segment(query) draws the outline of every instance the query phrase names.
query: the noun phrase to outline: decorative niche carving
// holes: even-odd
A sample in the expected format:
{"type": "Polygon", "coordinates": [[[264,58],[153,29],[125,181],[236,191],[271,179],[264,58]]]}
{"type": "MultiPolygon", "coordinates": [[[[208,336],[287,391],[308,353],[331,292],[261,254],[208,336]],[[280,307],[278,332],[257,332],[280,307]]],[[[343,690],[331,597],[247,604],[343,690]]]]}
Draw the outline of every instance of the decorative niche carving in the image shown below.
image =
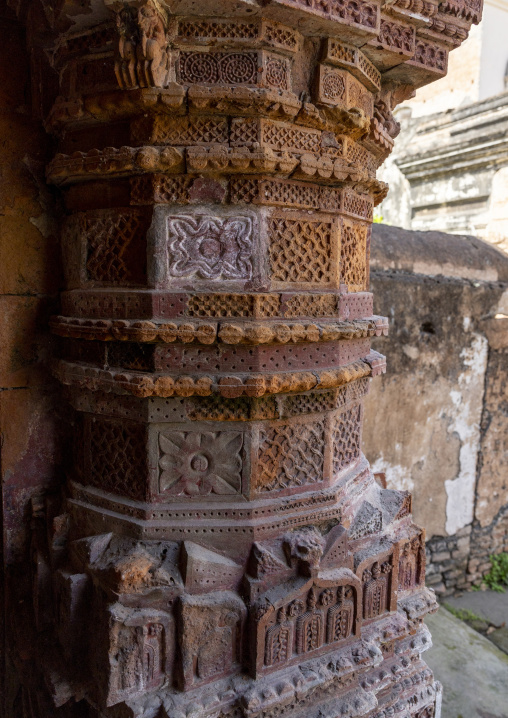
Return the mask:
{"type": "Polygon", "coordinates": [[[398,572],[398,590],[402,592],[408,591],[416,587],[424,584],[425,570],[425,545],[424,534],[423,532],[400,545],[400,554],[398,572]]]}
{"type": "Polygon", "coordinates": [[[317,577],[306,582],[300,588],[292,587],[291,582],[284,584],[285,598],[273,601],[278,592],[277,587],[261,596],[251,611],[251,624],[255,643],[251,647],[253,655],[253,670],[258,674],[300,662],[310,656],[321,653],[359,635],[361,608],[361,585],[349,569],[340,569],[327,579],[317,577]]]}
{"type": "Polygon", "coordinates": [[[364,599],[363,614],[365,620],[375,618],[383,614],[389,609],[390,595],[390,576],[392,569],[391,564],[387,561],[382,563],[376,562],[369,569],[365,569],[363,573],[363,601],[364,599]]]}

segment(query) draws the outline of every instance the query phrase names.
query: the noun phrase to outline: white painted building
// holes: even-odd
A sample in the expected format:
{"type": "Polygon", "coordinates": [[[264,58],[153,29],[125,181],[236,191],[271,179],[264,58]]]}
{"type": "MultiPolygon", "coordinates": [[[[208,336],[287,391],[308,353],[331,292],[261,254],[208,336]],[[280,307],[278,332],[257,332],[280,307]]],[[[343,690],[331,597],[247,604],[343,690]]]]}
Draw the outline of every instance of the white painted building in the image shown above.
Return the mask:
{"type": "Polygon", "coordinates": [[[480,26],[473,26],[468,39],[450,55],[448,75],[440,80],[418,90],[415,98],[397,108],[395,115],[403,128],[395,144],[395,150],[381,170],[381,177],[390,184],[391,192],[378,210],[384,222],[416,230],[436,230],[464,234],[475,234],[508,251],[508,0],[486,0],[480,26]]]}

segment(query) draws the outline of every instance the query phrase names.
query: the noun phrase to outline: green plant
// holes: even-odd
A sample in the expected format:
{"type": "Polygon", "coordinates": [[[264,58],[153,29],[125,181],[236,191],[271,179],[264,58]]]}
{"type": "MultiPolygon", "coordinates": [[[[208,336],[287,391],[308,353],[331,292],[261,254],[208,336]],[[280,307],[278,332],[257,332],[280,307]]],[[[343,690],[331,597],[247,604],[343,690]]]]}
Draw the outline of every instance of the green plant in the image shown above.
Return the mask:
{"type": "Polygon", "coordinates": [[[485,576],[483,580],[486,585],[491,589],[498,592],[505,592],[508,585],[508,552],[490,556],[491,568],[489,572],[485,576]]]}
{"type": "Polygon", "coordinates": [[[462,609],[456,608],[452,606],[449,603],[445,602],[443,604],[445,608],[457,618],[465,622],[478,621],[484,620],[472,611],[468,609],[462,609]]]}
{"type": "Polygon", "coordinates": [[[383,223],[383,216],[379,214],[375,213],[374,214],[373,219],[373,223],[383,223]]]}

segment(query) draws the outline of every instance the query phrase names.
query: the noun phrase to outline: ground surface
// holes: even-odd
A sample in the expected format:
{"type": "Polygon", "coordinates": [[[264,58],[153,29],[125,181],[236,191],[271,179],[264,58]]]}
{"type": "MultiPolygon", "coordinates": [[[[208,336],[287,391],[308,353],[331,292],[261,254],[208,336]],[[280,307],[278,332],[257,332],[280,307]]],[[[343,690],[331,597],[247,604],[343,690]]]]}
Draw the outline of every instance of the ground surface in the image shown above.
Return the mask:
{"type": "MultiPolygon", "coordinates": [[[[486,634],[488,638],[508,655],[508,592],[501,593],[490,591],[468,592],[459,597],[447,599],[446,604],[454,610],[469,612],[478,617],[476,621],[471,614],[467,622],[475,629],[486,634]]],[[[458,618],[465,618],[462,614],[458,618]]]]}
{"type": "MultiPolygon", "coordinates": [[[[444,694],[441,718],[508,718],[508,655],[501,651],[487,638],[450,613],[442,607],[437,614],[428,617],[427,624],[433,635],[433,648],[426,652],[425,658],[436,677],[443,685],[444,694]]],[[[485,593],[478,593],[473,595],[485,598],[485,593]]]]}

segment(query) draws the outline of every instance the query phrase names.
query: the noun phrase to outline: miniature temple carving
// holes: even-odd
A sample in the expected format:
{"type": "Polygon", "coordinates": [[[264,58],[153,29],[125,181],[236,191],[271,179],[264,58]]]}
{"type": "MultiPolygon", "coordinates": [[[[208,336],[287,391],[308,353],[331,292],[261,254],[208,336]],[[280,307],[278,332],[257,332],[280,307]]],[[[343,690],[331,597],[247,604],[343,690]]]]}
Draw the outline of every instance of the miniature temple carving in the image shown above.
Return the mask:
{"type": "Polygon", "coordinates": [[[438,605],[425,584],[425,535],[412,521],[409,494],[380,488],[362,452],[363,401],[371,379],[385,370],[385,359],[371,348],[371,339],[387,332],[388,320],[374,314],[369,285],[369,245],[373,209],[388,191],[375,172],[389,154],[399,130],[392,109],[417,88],[445,75],[448,55],[481,16],[480,2],[381,3],[377,0],[271,0],[188,4],[166,0],[103,0],[83,5],[36,1],[14,4],[30,29],[29,42],[50,61],[40,114],[57,147],[46,174],[62,205],[61,242],[66,285],[50,328],[60,338],[53,370],[73,411],[74,444],[64,492],[34,514],[33,583],[38,643],[54,647],[33,667],[40,680],[37,696],[27,690],[25,718],[47,718],[36,706],[50,703],[66,717],[107,718],[246,718],[343,716],[373,718],[439,715],[440,687],[420,656],[431,641],[422,619],[438,605]]]}

